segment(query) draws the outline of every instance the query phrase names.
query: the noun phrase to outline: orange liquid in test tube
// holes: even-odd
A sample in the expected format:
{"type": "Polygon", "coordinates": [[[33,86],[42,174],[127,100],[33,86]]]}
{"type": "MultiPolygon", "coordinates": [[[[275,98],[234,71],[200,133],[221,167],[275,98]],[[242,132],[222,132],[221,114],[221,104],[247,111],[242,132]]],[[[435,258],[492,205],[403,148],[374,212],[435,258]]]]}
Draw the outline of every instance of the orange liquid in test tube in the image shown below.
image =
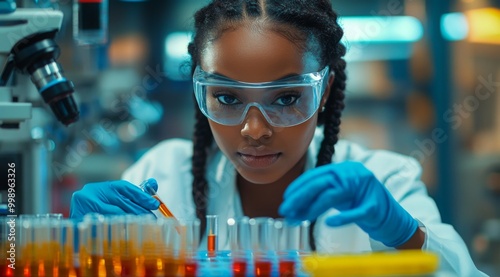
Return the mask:
{"type": "Polygon", "coordinates": [[[150,276],[154,277],[156,276],[163,275],[163,262],[159,258],[157,259],[149,259],[145,260],[143,264],[144,270],[144,275],[145,277],[150,276]]]}
{"type": "Polygon", "coordinates": [[[218,219],[217,215],[207,215],[206,217],[207,223],[207,227],[206,231],[207,235],[207,249],[208,257],[215,257],[217,253],[218,249],[217,241],[218,227],[217,219],[218,219]]]}
{"type": "Polygon", "coordinates": [[[207,237],[207,250],[210,257],[214,257],[215,255],[216,248],[216,244],[217,238],[215,234],[209,234],[207,237]]]}
{"type": "Polygon", "coordinates": [[[160,202],[159,210],[165,217],[170,218],[175,218],[173,214],[167,207],[157,194],[155,189],[151,186],[150,180],[145,180],[140,184],[140,188],[145,192],[147,193],[160,202]]]}
{"type": "Polygon", "coordinates": [[[144,270],[144,276],[146,277],[148,276],[155,277],[159,275],[163,275],[163,262],[161,258],[161,254],[162,250],[161,247],[155,240],[159,234],[154,233],[156,232],[152,232],[149,234],[143,234],[148,236],[150,239],[142,242],[141,252],[142,252],[140,260],[142,261],[142,266],[144,270]]]}
{"type": "Polygon", "coordinates": [[[105,268],[106,276],[114,276],[115,274],[114,260],[112,256],[110,256],[106,255],[104,258],[105,264],[105,268]]]}
{"type": "Polygon", "coordinates": [[[178,261],[175,258],[171,257],[167,257],[167,258],[163,260],[164,277],[166,277],[177,276],[180,270],[180,265],[178,261]]]}
{"type": "Polygon", "coordinates": [[[86,259],[86,264],[81,268],[82,272],[82,276],[104,276],[106,275],[105,266],[105,261],[103,257],[96,255],[89,255],[86,259]]]}
{"type": "Polygon", "coordinates": [[[152,196],[160,202],[159,211],[166,217],[170,217],[175,218],[173,214],[172,213],[163,202],[157,195],[154,195],[152,196]]]}
{"type": "Polygon", "coordinates": [[[122,255],[121,260],[121,275],[119,276],[124,277],[137,276],[137,272],[136,259],[133,257],[123,257],[122,255]]]}

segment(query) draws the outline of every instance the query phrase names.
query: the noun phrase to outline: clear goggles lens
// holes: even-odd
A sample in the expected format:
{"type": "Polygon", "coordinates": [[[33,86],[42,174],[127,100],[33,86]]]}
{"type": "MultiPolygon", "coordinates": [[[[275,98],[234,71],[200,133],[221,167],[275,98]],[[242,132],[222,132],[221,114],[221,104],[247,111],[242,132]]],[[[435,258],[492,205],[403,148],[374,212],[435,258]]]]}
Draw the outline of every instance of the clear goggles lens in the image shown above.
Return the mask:
{"type": "Polygon", "coordinates": [[[203,114],[213,121],[223,125],[238,125],[242,123],[251,107],[257,108],[271,125],[279,127],[287,127],[300,124],[312,117],[319,107],[326,84],[329,68],[327,67],[320,71],[291,77],[276,81],[261,83],[250,83],[235,81],[219,75],[205,72],[198,65],[193,76],[193,81],[195,96],[199,107],[203,114]]]}

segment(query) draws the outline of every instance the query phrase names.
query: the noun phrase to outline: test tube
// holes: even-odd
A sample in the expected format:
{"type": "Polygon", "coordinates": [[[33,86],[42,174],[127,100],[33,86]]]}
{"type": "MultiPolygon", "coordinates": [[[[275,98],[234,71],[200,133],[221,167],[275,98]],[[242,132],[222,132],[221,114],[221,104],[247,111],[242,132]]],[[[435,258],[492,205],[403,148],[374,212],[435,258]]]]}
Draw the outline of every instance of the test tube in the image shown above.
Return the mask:
{"type": "Polygon", "coordinates": [[[232,259],[232,271],[234,277],[243,277],[247,276],[248,266],[247,262],[251,251],[250,242],[250,234],[249,217],[242,217],[240,218],[229,218],[227,221],[227,228],[229,237],[229,241],[232,259]]]}
{"type": "Polygon", "coordinates": [[[152,276],[163,275],[163,270],[164,264],[162,259],[165,253],[165,248],[164,233],[163,235],[165,221],[161,218],[158,219],[146,217],[140,221],[140,237],[141,241],[140,246],[140,256],[144,269],[144,276],[152,276]]]}
{"type": "Polygon", "coordinates": [[[15,264],[16,260],[16,249],[10,247],[10,242],[14,236],[16,232],[15,230],[16,226],[16,218],[9,223],[9,218],[5,217],[0,217],[0,251],[1,249],[0,258],[0,276],[13,276],[14,274],[13,270],[9,266],[9,264],[15,264]]]}
{"type": "Polygon", "coordinates": [[[17,250],[16,260],[14,272],[14,276],[19,276],[32,275],[32,268],[35,267],[35,262],[34,260],[36,249],[34,226],[36,223],[36,215],[20,215],[17,223],[16,230],[16,240],[19,240],[20,243],[16,244],[17,250]]]}
{"type": "Polygon", "coordinates": [[[115,229],[117,232],[113,239],[118,242],[119,246],[119,253],[121,269],[121,276],[137,276],[140,265],[138,261],[137,257],[139,253],[139,223],[141,219],[141,216],[131,215],[125,215],[117,224],[115,229]]]}
{"type": "Polygon", "coordinates": [[[63,215],[60,213],[46,213],[44,214],[36,214],[35,216],[38,218],[44,218],[60,220],[63,219],[63,215]]]}
{"type": "Polygon", "coordinates": [[[195,219],[193,220],[181,220],[179,227],[181,239],[180,252],[180,258],[181,266],[184,265],[184,271],[182,275],[186,277],[193,277],[197,276],[198,268],[198,262],[196,258],[196,255],[199,244],[200,228],[200,219],[195,219]]]}
{"type": "Polygon", "coordinates": [[[302,221],[299,226],[299,237],[298,252],[299,256],[305,256],[310,255],[312,251],[310,245],[310,228],[311,222],[309,221],[302,221]]]}
{"type": "Polygon", "coordinates": [[[103,255],[104,225],[104,221],[105,217],[103,215],[95,213],[90,213],[85,215],[82,222],[78,223],[80,262],[80,268],[81,276],[102,276],[106,274],[105,269],[105,261],[103,255]]]}
{"type": "Polygon", "coordinates": [[[155,190],[153,188],[150,183],[150,179],[144,181],[140,184],[140,188],[145,192],[149,194],[160,202],[160,205],[158,209],[161,213],[163,215],[168,218],[175,218],[173,214],[167,207],[157,194],[155,190]]]}
{"type": "Polygon", "coordinates": [[[300,225],[292,225],[283,219],[275,219],[274,224],[276,235],[276,241],[277,243],[276,247],[279,261],[278,267],[279,275],[281,277],[291,277],[296,276],[295,264],[298,259],[298,255],[300,240],[300,225]]]}
{"type": "Polygon", "coordinates": [[[54,266],[58,255],[57,250],[59,246],[55,247],[56,244],[52,237],[53,233],[53,220],[49,218],[36,218],[33,228],[34,236],[35,247],[34,256],[34,264],[32,264],[32,275],[34,274],[40,276],[49,276],[53,275],[54,266]]]}
{"type": "Polygon", "coordinates": [[[118,220],[119,222],[123,216],[119,215],[117,216],[106,216],[103,223],[103,256],[105,264],[105,268],[106,276],[116,276],[116,265],[120,265],[119,252],[119,245],[114,240],[115,236],[113,236],[114,227],[118,220]]]}
{"type": "Polygon", "coordinates": [[[74,275],[76,274],[74,267],[74,222],[69,219],[64,219],[57,223],[56,224],[57,227],[56,232],[56,240],[59,245],[59,254],[60,252],[57,268],[58,272],[56,276],[64,277],[74,275]]]}
{"type": "Polygon", "coordinates": [[[163,232],[165,252],[163,259],[164,276],[177,276],[179,271],[179,257],[177,256],[180,249],[181,241],[181,231],[179,223],[180,222],[173,218],[166,218],[163,227],[163,232]]]}
{"type": "Polygon", "coordinates": [[[254,276],[271,276],[272,272],[273,264],[273,256],[275,249],[275,238],[274,219],[267,217],[259,217],[257,218],[252,218],[249,220],[250,230],[250,235],[251,241],[254,257],[254,276]]]}
{"type": "Polygon", "coordinates": [[[206,230],[207,238],[207,248],[208,256],[211,257],[215,257],[218,249],[217,237],[218,233],[218,224],[217,219],[218,219],[217,215],[208,215],[206,216],[207,224],[206,230]]]}

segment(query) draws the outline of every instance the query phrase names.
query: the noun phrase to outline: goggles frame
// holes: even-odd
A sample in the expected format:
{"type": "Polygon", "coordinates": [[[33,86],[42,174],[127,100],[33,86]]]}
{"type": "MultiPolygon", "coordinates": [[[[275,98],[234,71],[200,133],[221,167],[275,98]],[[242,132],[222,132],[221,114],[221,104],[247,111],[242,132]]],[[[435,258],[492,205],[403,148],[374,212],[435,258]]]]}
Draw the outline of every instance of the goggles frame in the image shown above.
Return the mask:
{"type": "Polygon", "coordinates": [[[328,81],[329,66],[324,67],[322,70],[289,77],[274,81],[253,83],[234,80],[221,75],[206,72],[198,65],[195,69],[193,76],[193,88],[196,100],[201,112],[208,118],[216,123],[228,126],[235,126],[241,124],[246,117],[249,109],[253,106],[259,109],[270,125],[277,127],[289,127],[301,124],[311,118],[318,109],[328,81]],[[225,120],[209,113],[207,105],[206,88],[211,86],[218,87],[227,87],[237,89],[252,89],[263,90],[299,87],[311,87],[313,95],[312,112],[308,111],[306,116],[302,117],[298,120],[291,120],[294,122],[286,122],[280,119],[278,123],[270,117],[266,111],[267,108],[257,102],[253,102],[247,103],[238,120],[225,120]]]}

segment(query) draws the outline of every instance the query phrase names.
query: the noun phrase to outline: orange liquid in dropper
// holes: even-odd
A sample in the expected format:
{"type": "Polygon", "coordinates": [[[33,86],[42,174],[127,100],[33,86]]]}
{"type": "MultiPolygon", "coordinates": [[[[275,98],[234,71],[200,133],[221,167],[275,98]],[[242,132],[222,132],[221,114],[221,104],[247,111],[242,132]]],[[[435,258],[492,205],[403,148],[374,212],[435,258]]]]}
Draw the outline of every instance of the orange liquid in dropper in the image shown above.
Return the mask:
{"type": "Polygon", "coordinates": [[[154,195],[152,196],[160,202],[160,204],[159,209],[162,214],[166,217],[170,217],[175,218],[174,216],[164,203],[162,202],[158,196],[154,195]]]}

